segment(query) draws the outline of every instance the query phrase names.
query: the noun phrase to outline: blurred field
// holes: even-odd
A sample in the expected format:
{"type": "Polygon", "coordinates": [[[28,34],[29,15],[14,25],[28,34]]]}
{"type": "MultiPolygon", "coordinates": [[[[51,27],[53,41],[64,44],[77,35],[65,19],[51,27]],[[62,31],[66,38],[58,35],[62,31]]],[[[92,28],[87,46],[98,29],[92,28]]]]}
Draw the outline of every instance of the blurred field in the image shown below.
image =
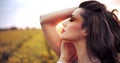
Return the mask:
{"type": "Polygon", "coordinates": [[[0,63],[56,63],[57,59],[58,59],[54,52],[49,48],[44,38],[43,34],[41,30],[31,29],[33,30],[14,30],[0,31],[0,63]]]}

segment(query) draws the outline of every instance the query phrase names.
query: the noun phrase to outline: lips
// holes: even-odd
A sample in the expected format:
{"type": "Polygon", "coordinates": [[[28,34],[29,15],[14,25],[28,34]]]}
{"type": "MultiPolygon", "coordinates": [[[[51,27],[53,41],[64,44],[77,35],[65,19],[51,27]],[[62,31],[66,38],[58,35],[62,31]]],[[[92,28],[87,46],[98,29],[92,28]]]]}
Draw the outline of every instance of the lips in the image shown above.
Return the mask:
{"type": "Polygon", "coordinates": [[[64,33],[65,31],[66,30],[62,29],[61,33],[64,33]]]}

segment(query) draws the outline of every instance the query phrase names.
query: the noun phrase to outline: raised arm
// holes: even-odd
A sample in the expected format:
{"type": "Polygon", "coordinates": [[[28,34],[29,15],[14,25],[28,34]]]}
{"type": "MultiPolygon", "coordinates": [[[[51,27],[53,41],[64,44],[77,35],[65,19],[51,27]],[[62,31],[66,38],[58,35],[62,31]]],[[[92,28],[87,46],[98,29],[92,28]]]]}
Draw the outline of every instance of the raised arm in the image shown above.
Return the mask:
{"type": "Polygon", "coordinates": [[[40,16],[40,18],[42,29],[46,38],[47,41],[49,45],[55,52],[59,57],[60,55],[60,51],[61,39],[59,35],[56,30],[56,25],[63,20],[69,17],[74,10],[78,8],[76,7],[72,8],[70,8],[58,11],[50,13],[40,16]]]}

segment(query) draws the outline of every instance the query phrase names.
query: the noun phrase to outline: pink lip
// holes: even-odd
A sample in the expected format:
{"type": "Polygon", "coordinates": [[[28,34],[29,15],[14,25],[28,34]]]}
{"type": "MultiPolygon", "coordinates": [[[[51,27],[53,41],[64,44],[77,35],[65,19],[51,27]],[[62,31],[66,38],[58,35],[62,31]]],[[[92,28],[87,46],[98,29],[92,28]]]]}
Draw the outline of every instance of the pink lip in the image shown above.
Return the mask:
{"type": "Polygon", "coordinates": [[[66,30],[62,29],[61,33],[64,33],[65,31],[66,30]]]}

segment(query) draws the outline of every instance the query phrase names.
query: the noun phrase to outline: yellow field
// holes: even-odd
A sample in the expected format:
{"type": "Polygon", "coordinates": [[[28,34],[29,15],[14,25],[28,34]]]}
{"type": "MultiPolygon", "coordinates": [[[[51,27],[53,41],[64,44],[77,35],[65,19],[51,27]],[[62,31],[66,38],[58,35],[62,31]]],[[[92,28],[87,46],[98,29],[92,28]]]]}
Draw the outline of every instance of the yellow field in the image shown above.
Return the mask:
{"type": "Polygon", "coordinates": [[[0,31],[0,63],[56,63],[57,59],[58,59],[54,52],[49,48],[44,38],[43,34],[41,30],[37,30],[34,29],[30,30],[12,30],[4,31],[0,31]]]}

